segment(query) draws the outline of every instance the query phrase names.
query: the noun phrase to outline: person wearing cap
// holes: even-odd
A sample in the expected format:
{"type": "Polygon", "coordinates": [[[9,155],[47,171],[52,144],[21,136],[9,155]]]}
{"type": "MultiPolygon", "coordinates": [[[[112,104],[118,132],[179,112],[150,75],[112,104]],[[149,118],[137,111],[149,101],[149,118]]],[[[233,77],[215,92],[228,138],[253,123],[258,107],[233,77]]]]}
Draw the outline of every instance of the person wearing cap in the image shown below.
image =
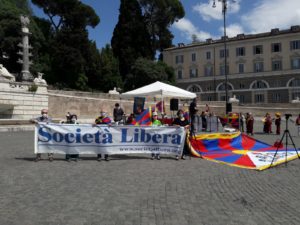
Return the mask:
{"type": "MultiPolygon", "coordinates": [[[[107,113],[105,111],[101,110],[100,112],[100,116],[95,119],[95,123],[94,125],[104,124],[111,125],[112,121],[107,115],[107,113]]],[[[101,154],[97,154],[97,160],[101,162],[102,156],[101,154]]],[[[108,154],[105,154],[104,157],[105,161],[109,161],[108,154]]]]}
{"type": "MultiPolygon", "coordinates": [[[[152,126],[161,126],[162,124],[160,120],[158,120],[158,114],[155,110],[152,114],[152,126]]],[[[153,159],[157,158],[157,160],[160,160],[160,153],[152,153],[151,156],[152,161],[153,159]]]]}
{"type": "MultiPolygon", "coordinates": [[[[177,118],[175,118],[174,122],[173,120],[173,125],[175,126],[179,126],[184,127],[186,132],[188,132],[190,125],[189,121],[184,117],[184,111],[181,109],[179,109],[177,113],[177,118]]],[[[188,147],[186,143],[186,139],[185,141],[184,147],[183,149],[183,153],[181,157],[181,159],[185,159],[185,157],[188,153],[188,149],[187,149],[188,147]]],[[[177,156],[176,154],[176,160],[180,159],[179,158],[178,154],[177,156]]],[[[186,137],[187,139],[187,134],[186,137]]]]}
{"type": "Polygon", "coordinates": [[[276,114],[275,112],[275,118],[276,132],[277,135],[280,135],[280,131],[281,119],[281,115],[278,111],[276,114]]]}
{"type": "MultiPolygon", "coordinates": [[[[46,109],[42,109],[41,112],[41,116],[38,117],[30,120],[32,123],[48,123],[52,122],[52,120],[48,115],[48,110],[46,109]]],[[[37,153],[36,155],[35,162],[37,162],[41,160],[41,153],[37,153]]],[[[53,162],[53,153],[48,153],[48,157],[49,161],[53,162]]]]}

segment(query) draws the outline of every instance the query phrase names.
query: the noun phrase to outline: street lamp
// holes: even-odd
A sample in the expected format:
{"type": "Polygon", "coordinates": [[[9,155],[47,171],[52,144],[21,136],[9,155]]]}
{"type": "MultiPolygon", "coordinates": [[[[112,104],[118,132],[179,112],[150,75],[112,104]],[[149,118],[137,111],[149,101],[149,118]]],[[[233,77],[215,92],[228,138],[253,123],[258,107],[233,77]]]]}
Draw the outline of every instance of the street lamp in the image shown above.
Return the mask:
{"type": "MultiPolygon", "coordinates": [[[[225,94],[226,110],[226,114],[228,114],[228,112],[232,111],[232,104],[228,102],[228,81],[227,74],[228,76],[227,65],[227,51],[226,34],[226,18],[227,4],[229,0],[219,0],[217,1],[222,3],[223,25],[224,31],[223,41],[224,45],[224,66],[225,84],[225,94]]],[[[213,0],[213,4],[212,7],[215,8],[216,6],[216,0],[213,0]]],[[[234,2],[236,1],[232,0],[230,1],[234,2]]]]}

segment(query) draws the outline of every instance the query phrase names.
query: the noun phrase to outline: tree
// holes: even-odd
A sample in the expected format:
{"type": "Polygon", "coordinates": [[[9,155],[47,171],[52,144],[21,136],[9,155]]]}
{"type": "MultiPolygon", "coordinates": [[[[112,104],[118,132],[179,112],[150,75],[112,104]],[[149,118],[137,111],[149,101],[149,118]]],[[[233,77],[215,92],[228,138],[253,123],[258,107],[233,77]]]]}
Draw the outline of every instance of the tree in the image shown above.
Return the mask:
{"type": "MultiPolygon", "coordinates": [[[[88,38],[87,26],[95,27],[99,23],[100,19],[99,18],[91,7],[77,0],[32,0],[32,2],[43,9],[44,13],[48,16],[51,27],[53,30],[53,40],[49,50],[52,71],[50,73],[50,83],[54,83],[63,84],[64,86],[83,90],[88,90],[90,84],[93,88],[99,84],[97,76],[100,76],[99,72],[99,53],[97,50],[95,43],[91,42],[88,38]]],[[[97,87],[101,90],[101,85],[97,87]]]]}
{"type": "Polygon", "coordinates": [[[172,46],[172,42],[173,36],[169,29],[172,24],[176,21],[184,17],[185,13],[183,6],[179,0],[139,0],[140,5],[141,5],[148,31],[151,37],[151,42],[152,52],[156,53],[157,50],[161,52],[166,48],[172,46]]]}
{"type": "Polygon", "coordinates": [[[113,89],[114,87],[123,88],[122,81],[122,79],[119,72],[119,68],[118,61],[113,55],[112,48],[107,44],[104,49],[103,47],[100,54],[101,60],[101,65],[102,81],[102,85],[103,91],[108,92],[108,91],[113,89]]]}
{"type": "Polygon", "coordinates": [[[173,68],[165,64],[164,62],[160,61],[156,62],[142,58],[138,58],[140,59],[137,59],[132,68],[131,73],[126,80],[125,85],[127,89],[131,89],[136,88],[152,83],[156,81],[160,81],[168,83],[175,83],[175,77],[173,68]]]}
{"type": "Polygon", "coordinates": [[[146,27],[144,19],[142,15],[141,9],[137,1],[138,0],[121,0],[120,8],[120,12],[118,22],[114,30],[112,39],[111,40],[111,45],[113,50],[114,56],[118,59],[119,63],[119,67],[121,75],[124,81],[126,77],[130,72],[131,68],[137,58],[142,57],[149,59],[152,59],[154,54],[151,49],[150,37],[146,27]]]}

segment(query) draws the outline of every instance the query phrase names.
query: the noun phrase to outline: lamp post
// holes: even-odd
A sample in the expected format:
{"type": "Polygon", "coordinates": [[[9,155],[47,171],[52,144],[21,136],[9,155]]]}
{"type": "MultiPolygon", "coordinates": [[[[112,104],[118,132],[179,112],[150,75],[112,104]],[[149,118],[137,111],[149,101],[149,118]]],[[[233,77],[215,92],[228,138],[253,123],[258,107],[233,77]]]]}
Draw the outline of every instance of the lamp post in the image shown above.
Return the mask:
{"type": "MultiPolygon", "coordinates": [[[[219,0],[217,1],[222,3],[223,25],[223,29],[224,33],[223,39],[224,47],[224,66],[225,84],[225,94],[226,110],[226,114],[228,114],[228,112],[232,111],[232,104],[228,102],[228,81],[227,74],[228,76],[227,65],[227,54],[226,31],[226,18],[227,4],[229,0],[219,0]]],[[[216,6],[216,0],[213,0],[213,4],[212,7],[215,8],[216,6]]],[[[232,2],[234,2],[236,1],[232,0],[232,2]]]]}

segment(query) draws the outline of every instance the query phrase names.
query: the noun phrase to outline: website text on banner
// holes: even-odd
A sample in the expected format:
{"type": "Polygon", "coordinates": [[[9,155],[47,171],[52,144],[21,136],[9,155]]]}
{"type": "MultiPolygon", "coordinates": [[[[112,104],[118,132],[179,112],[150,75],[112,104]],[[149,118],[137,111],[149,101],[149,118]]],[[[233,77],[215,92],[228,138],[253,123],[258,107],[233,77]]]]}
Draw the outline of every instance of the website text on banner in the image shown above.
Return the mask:
{"type": "Polygon", "coordinates": [[[156,153],[176,155],[181,155],[183,148],[186,134],[182,127],[153,127],[121,126],[109,126],[105,125],[95,126],[84,124],[79,125],[69,124],[52,124],[38,123],[35,128],[35,153],[78,154],[117,154],[156,153]]]}

